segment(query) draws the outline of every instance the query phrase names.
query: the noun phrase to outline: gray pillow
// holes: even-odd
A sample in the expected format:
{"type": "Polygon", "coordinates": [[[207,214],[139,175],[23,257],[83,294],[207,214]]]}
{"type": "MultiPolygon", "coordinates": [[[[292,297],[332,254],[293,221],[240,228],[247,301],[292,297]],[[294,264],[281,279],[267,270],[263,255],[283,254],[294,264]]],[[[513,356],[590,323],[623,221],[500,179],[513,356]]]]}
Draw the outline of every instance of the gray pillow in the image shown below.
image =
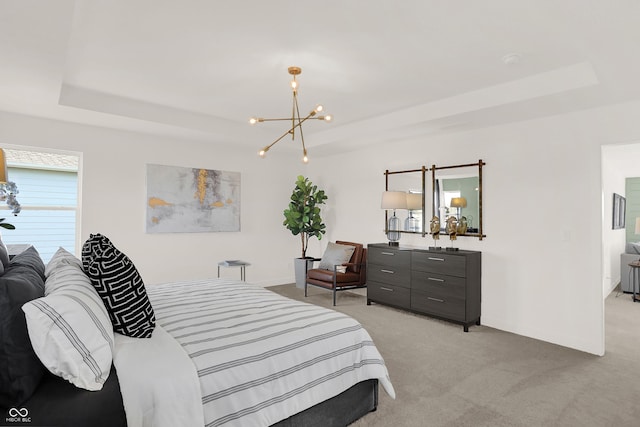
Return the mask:
{"type": "Polygon", "coordinates": [[[625,252],[629,254],[640,254],[640,242],[628,242],[626,245],[625,252]]]}
{"type": "Polygon", "coordinates": [[[321,269],[329,270],[333,271],[335,265],[340,265],[349,262],[354,251],[355,247],[351,245],[343,245],[329,242],[320,262],[319,267],[321,269]]]}
{"type": "Polygon", "coordinates": [[[2,264],[2,271],[9,266],[10,258],[9,260],[8,250],[6,246],[2,240],[0,238],[0,261],[2,264]]]}

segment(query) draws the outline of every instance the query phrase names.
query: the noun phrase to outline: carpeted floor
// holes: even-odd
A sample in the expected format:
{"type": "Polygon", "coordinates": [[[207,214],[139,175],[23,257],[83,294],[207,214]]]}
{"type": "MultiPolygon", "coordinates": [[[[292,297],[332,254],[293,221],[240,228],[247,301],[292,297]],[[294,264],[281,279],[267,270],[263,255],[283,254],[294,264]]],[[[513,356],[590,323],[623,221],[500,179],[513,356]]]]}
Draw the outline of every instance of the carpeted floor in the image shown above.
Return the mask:
{"type": "MultiPolygon", "coordinates": [[[[361,292],[339,292],[337,309],[357,319],[370,333],[384,358],[397,394],[396,400],[390,399],[380,387],[379,409],[354,423],[355,427],[454,426],[617,426],[640,426],[640,303],[633,303],[629,295],[613,293],[606,299],[606,356],[600,357],[482,326],[470,328],[470,333],[464,333],[461,326],[375,304],[366,307],[366,289],[361,292]]],[[[291,298],[331,308],[331,292],[317,288],[311,289],[306,300],[303,292],[292,284],[267,288],[291,298]]]]}

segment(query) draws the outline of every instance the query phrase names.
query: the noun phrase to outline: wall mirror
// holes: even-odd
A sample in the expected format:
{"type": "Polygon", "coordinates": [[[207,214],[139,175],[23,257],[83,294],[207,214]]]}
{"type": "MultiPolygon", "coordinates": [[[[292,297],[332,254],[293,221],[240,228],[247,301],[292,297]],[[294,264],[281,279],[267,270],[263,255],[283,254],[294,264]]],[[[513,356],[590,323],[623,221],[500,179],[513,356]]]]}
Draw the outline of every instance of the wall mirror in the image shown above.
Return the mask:
{"type": "MultiPolygon", "coordinates": [[[[424,166],[420,169],[398,171],[385,171],[385,191],[400,191],[406,193],[406,209],[397,209],[395,213],[400,218],[400,233],[420,234],[423,236],[428,233],[428,228],[425,232],[425,212],[430,212],[429,208],[425,208],[425,202],[431,198],[425,198],[425,178],[427,169],[424,166]]],[[[388,232],[388,223],[389,213],[385,210],[385,233],[388,232]]]]}
{"type": "Polygon", "coordinates": [[[431,167],[433,192],[432,209],[432,216],[439,216],[441,225],[441,233],[445,234],[446,219],[453,215],[459,221],[464,218],[467,225],[466,232],[457,235],[477,237],[481,240],[486,237],[483,233],[482,212],[482,167],[486,164],[479,159],[478,163],[449,166],[435,166],[431,167]]]}

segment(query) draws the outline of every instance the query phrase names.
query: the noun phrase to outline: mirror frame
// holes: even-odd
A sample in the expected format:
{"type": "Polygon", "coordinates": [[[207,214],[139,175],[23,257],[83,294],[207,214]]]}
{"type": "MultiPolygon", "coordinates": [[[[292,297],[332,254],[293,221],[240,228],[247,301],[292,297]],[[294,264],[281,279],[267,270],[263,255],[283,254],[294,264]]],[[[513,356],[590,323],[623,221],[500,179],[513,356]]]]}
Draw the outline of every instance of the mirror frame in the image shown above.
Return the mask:
{"type": "Polygon", "coordinates": [[[482,195],[483,191],[482,182],[482,172],[483,166],[487,164],[480,159],[477,163],[466,164],[447,166],[437,166],[434,164],[431,169],[432,175],[432,217],[437,215],[435,211],[436,171],[439,170],[470,167],[478,167],[478,190],[479,224],[477,233],[473,233],[457,234],[458,237],[466,236],[471,237],[476,237],[480,240],[486,237],[483,230],[483,203],[482,195]]]}
{"type": "MultiPolygon", "coordinates": [[[[399,230],[400,233],[407,234],[420,234],[424,237],[429,234],[426,230],[425,225],[426,227],[426,215],[425,211],[426,203],[426,173],[427,169],[423,165],[421,169],[417,169],[397,171],[393,171],[385,170],[384,174],[385,176],[385,191],[389,191],[389,176],[396,174],[410,173],[421,172],[422,202],[422,218],[421,225],[422,231],[418,232],[414,231],[409,231],[399,230]]],[[[385,209],[385,220],[384,231],[386,235],[388,232],[388,213],[385,209]]]]}

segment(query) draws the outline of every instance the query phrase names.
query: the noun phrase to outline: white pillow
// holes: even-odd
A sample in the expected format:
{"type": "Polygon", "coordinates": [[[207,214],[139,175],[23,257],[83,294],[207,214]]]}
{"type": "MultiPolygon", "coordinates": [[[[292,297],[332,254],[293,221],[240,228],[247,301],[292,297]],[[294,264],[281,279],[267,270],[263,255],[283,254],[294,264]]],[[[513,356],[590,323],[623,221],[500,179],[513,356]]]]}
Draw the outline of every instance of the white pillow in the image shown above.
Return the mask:
{"type": "Polygon", "coordinates": [[[23,305],[29,336],[34,350],[39,359],[50,372],[67,380],[79,388],[93,391],[101,390],[110,372],[114,339],[113,328],[101,299],[85,274],[74,265],[60,264],[47,278],[46,283],[53,291],[47,296],[33,300],[23,305]]]}
{"type": "Polygon", "coordinates": [[[338,244],[329,242],[318,267],[319,268],[333,271],[335,265],[340,265],[349,262],[356,246],[338,244]]]}
{"type": "Polygon", "coordinates": [[[45,268],[45,278],[49,277],[53,270],[60,265],[65,264],[72,265],[76,265],[82,270],[82,261],[62,247],[60,247],[55,253],[47,264],[45,268]]]}

